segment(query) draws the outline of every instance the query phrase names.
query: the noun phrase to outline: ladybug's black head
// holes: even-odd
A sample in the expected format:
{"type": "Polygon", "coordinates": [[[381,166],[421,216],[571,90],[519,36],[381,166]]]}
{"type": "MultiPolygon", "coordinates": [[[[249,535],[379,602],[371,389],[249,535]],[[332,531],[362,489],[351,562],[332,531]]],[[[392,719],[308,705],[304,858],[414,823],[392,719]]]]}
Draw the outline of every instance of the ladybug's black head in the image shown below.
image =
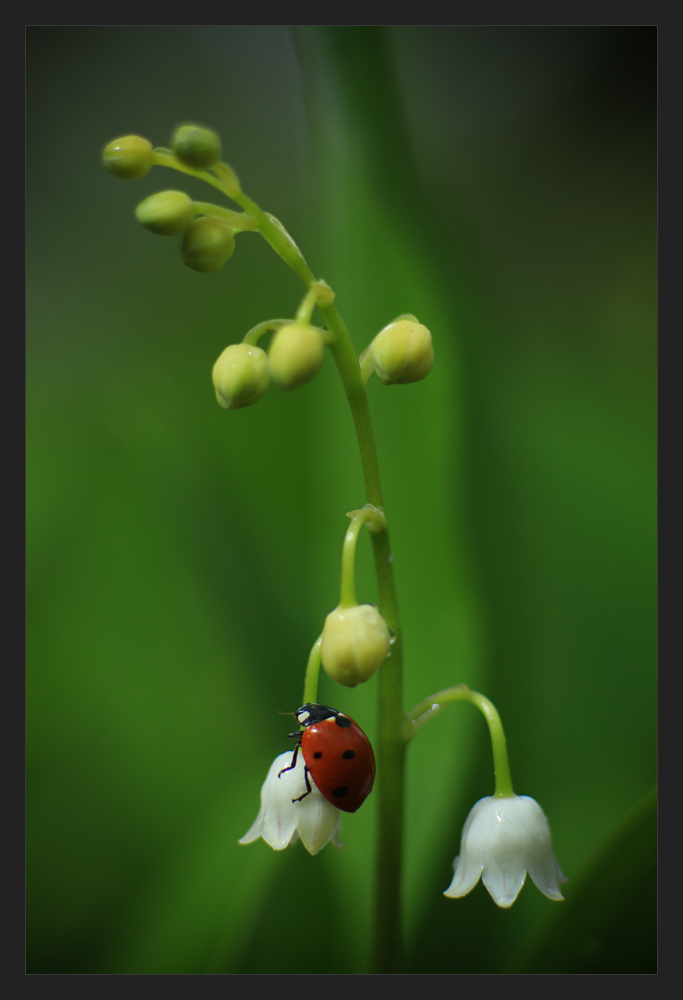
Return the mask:
{"type": "Polygon", "coordinates": [[[347,727],[351,725],[351,720],[342,713],[328,706],[321,705],[314,703],[307,703],[299,708],[295,714],[299,724],[305,728],[332,717],[340,727],[347,727]]]}

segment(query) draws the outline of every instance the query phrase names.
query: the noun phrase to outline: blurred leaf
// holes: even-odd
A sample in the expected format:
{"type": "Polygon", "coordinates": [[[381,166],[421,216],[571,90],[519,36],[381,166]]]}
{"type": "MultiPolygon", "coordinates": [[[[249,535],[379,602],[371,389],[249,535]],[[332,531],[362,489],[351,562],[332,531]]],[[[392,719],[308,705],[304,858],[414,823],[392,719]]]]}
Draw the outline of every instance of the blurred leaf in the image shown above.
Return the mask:
{"type": "Polygon", "coordinates": [[[655,787],[635,805],[583,872],[563,886],[565,902],[552,910],[528,938],[507,968],[507,973],[526,974],[657,974],[657,795],[655,787]]]}

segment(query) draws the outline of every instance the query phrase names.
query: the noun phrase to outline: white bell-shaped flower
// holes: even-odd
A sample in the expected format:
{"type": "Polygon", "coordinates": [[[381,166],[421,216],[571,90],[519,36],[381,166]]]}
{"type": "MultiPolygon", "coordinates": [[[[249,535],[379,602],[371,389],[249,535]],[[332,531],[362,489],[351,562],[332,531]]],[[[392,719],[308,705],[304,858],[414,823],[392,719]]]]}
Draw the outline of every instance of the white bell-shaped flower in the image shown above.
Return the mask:
{"type": "Polygon", "coordinates": [[[530,797],[513,795],[509,797],[485,797],[478,801],[470,812],[463,828],[460,853],[454,862],[455,873],[451,884],[443,895],[453,898],[463,897],[473,889],[480,877],[494,901],[499,907],[508,908],[514,903],[524,883],[527,872],[540,891],[550,899],[563,900],[559,885],[566,880],[552,851],[550,830],[546,817],[537,802],[530,797]]]}
{"type": "Polygon", "coordinates": [[[339,840],[341,829],[341,811],[325,799],[308,775],[311,793],[307,794],[303,754],[299,750],[295,767],[290,769],[294,751],[287,751],[278,756],[271,766],[261,791],[261,807],[257,818],[249,830],[240,840],[239,844],[248,844],[261,837],[275,850],[282,850],[299,839],[310,854],[315,855],[330,841],[339,849],[343,846],[339,840]]]}

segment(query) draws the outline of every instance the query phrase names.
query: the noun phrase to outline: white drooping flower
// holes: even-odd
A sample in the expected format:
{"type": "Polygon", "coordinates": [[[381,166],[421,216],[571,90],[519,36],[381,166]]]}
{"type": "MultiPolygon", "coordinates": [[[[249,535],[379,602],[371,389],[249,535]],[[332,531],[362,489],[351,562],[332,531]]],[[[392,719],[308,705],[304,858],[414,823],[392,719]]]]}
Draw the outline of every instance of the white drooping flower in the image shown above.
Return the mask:
{"type": "Polygon", "coordinates": [[[339,849],[343,846],[339,840],[341,829],[341,811],[325,799],[308,775],[311,793],[304,795],[307,791],[304,770],[305,765],[303,754],[299,751],[294,769],[289,769],[292,762],[293,751],[287,751],[277,757],[271,766],[261,791],[261,808],[255,821],[249,830],[240,840],[239,844],[248,844],[261,837],[275,850],[282,850],[299,839],[310,854],[315,855],[330,841],[339,849]]]}
{"type": "Polygon", "coordinates": [[[514,903],[524,883],[527,872],[540,891],[552,900],[563,900],[559,886],[566,880],[552,851],[550,830],[546,817],[537,802],[530,797],[513,795],[509,797],[485,797],[478,801],[469,813],[463,829],[460,854],[454,861],[454,877],[444,895],[453,898],[463,897],[473,889],[480,877],[494,901],[499,907],[508,908],[514,903]]]}

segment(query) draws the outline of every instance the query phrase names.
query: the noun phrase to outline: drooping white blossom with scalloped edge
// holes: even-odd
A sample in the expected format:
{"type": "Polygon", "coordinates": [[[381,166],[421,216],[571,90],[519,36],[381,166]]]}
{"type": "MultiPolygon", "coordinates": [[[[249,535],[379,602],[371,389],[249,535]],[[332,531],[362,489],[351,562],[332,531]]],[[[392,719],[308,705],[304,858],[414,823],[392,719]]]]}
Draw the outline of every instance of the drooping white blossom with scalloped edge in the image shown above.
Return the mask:
{"type": "Polygon", "coordinates": [[[524,883],[527,873],[541,892],[552,900],[563,900],[559,885],[566,880],[553,853],[549,825],[541,808],[535,800],[527,796],[513,796],[503,798],[491,796],[480,799],[469,813],[462,832],[460,855],[454,861],[454,874],[451,884],[444,894],[452,899],[462,897],[473,889],[480,877],[494,901],[499,907],[508,908],[514,903],[524,883]]]}
{"type": "Polygon", "coordinates": [[[339,840],[341,829],[341,811],[325,799],[308,775],[312,791],[299,801],[294,801],[306,792],[303,754],[299,751],[295,769],[282,771],[292,763],[293,751],[287,751],[277,757],[271,766],[261,791],[261,808],[255,821],[247,833],[239,840],[239,844],[248,844],[261,837],[275,850],[283,850],[300,839],[308,852],[314,856],[329,842],[339,848],[343,846],[339,840]]]}

